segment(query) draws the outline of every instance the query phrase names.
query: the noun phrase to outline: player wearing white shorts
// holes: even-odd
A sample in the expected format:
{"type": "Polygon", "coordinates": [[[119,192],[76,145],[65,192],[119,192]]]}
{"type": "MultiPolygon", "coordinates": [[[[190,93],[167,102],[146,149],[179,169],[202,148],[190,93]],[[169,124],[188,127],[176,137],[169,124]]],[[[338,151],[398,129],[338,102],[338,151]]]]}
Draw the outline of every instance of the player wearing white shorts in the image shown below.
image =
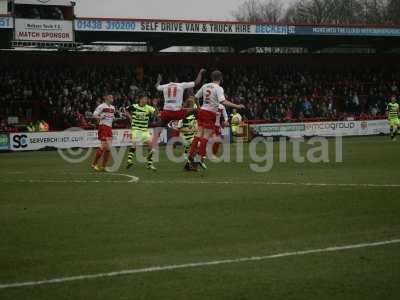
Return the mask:
{"type": "Polygon", "coordinates": [[[194,98],[198,99],[203,98],[203,104],[198,114],[198,132],[192,143],[188,161],[185,167],[188,170],[194,170],[193,160],[197,153],[201,158],[200,166],[204,169],[208,168],[205,163],[207,144],[214,131],[218,110],[220,104],[237,109],[244,109],[244,104],[237,105],[225,99],[224,90],[220,85],[223,79],[222,73],[219,71],[214,71],[211,75],[212,82],[204,85],[197,93],[194,98]]]}

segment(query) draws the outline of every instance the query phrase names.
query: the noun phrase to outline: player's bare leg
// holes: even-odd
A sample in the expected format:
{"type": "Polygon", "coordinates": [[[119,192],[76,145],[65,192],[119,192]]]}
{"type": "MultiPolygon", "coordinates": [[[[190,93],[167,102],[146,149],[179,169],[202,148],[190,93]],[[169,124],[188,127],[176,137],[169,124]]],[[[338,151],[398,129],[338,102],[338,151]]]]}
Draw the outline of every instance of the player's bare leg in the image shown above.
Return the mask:
{"type": "MultiPolygon", "coordinates": [[[[212,146],[212,151],[215,156],[218,155],[221,144],[222,143],[218,140],[214,141],[214,142],[212,146]]],[[[216,139],[219,137],[215,136],[216,139]]]]}
{"type": "Polygon", "coordinates": [[[95,157],[92,163],[92,168],[96,170],[97,172],[98,162],[103,155],[104,151],[103,146],[102,144],[96,151],[95,157]]]}
{"type": "Polygon", "coordinates": [[[392,141],[396,141],[396,137],[398,133],[398,126],[391,126],[390,129],[391,135],[391,139],[392,141]]]}
{"type": "Polygon", "coordinates": [[[194,163],[194,159],[197,154],[200,155],[200,165],[203,169],[207,169],[207,165],[205,163],[207,146],[209,138],[210,138],[213,132],[213,130],[201,127],[199,127],[199,130],[193,141],[189,154],[188,162],[186,166],[185,165],[185,169],[189,169],[193,168],[194,163]]]}
{"type": "Polygon", "coordinates": [[[106,145],[105,150],[103,156],[102,167],[104,171],[108,172],[109,170],[107,168],[107,164],[111,157],[111,145],[112,139],[108,139],[106,142],[106,145]]]}
{"type": "Polygon", "coordinates": [[[108,162],[111,157],[110,147],[111,141],[112,140],[104,140],[106,141],[101,141],[101,145],[99,149],[96,151],[96,155],[94,160],[92,164],[92,167],[97,171],[101,172],[108,171],[106,167],[108,162]],[[101,157],[103,158],[101,166],[97,165],[101,157]]]}
{"type": "Polygon", "coordinates": [[[390,125],[390,138],[392,141],[396,141],[397,127],[396,127],[392,125],[391,127],[390,125]]]}
{"type": "Polygon", "coordinates": [[[201,140],[200,141],[199,149],[200,161],[200,166],[205,170],[207,169],[207,165],[205,163],[206,158],[207,154],[207,147],[208,141],[212,135],[213,131],[214,130],[203,128],[203,136],[201,140]]]}

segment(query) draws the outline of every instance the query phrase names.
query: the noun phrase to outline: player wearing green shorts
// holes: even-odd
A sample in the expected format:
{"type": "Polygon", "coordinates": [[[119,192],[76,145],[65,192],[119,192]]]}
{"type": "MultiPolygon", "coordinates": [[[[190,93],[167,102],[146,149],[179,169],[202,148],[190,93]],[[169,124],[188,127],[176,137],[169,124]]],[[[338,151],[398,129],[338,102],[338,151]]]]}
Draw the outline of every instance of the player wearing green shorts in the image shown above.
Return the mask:
{"type": "Polygon", "coordinates": [[[149,128],[149,124],[155,113],[156,109],[152,106],[148,105],[148,98],[144,95],[140,95],[138,98],[138,104],[132,105],[125,110],[126,116],[131,119],[132,133],[132,146],[129,152],[128,159],[127,169],[133,166],[136,150],[138,146],[142,146],[146,144],[149,148],[149,152],[147,156],[147,168],[155,171],[156,169],[154,165],[152,160],[153,152],[150,147],[151,136],[149,128]]]}
{"type": "Polygon", "coordinates": [[[400,124],[399,115],[399,105],[396,100],[396,96],[392,96],[390,102],[387,106],[387,114],[390,127],[390,134],[391,140],[395,141],[396,140],[396,136],[398,132],[400,124]]]}

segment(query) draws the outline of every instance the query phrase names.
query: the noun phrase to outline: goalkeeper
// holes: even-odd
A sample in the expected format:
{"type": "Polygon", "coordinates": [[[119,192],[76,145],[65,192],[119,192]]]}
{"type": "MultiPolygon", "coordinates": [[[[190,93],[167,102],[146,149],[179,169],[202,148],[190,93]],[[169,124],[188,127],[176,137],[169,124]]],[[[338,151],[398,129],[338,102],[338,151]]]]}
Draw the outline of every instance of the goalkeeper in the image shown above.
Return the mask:
{"type": "Polygon", "coordinates": [[[390,102],[387,106],[387,114],[388,120],[390,127],[390,136],[392,141],[396,141],[396,136],[398,132],[400,124],[399,115],[399,105],[396,100],[396,97],[393,95],[390,102]]]}

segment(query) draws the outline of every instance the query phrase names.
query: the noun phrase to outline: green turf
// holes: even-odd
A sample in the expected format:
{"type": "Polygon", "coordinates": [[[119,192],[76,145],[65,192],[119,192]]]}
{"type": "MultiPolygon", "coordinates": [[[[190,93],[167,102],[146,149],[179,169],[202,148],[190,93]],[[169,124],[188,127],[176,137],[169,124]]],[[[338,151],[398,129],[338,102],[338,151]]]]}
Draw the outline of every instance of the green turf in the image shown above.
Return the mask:
{"type": "MultiPolygon", "coordinates": [[[[392,143],[385,137],[349,138],[343,140],[343,163],[296,164],[290,158],[286,164],[277,162],[277,146],[274,153],[276,159],[273,171],[266,173],[254,173],[249,169],[250,159],[246,150],[244,163],[209,164],[208,172],[184,173],[181,166],[166,161],[162,149],[158,172],[152,173],[139,164],[128,172],[122,169],[118,172],[140,176],[139,184],[129,184],[124,177],[93,173],[88,166],[89,162],[73,165],[65,162],[54,152],[0,153],[0,284],[157,266],[263,255],[400,238],[400,188],[379,186],[295,186],[265,185],[261,182],[390,184],[399,185],[399,143],[392,143]],[[30,183],[31,179],[44,182],[30,183]],[[88,181],[75,183],[71,180],[88,181]],[[122,182],[106,183],[111,180],[122,182]]],[[[159,272],[30,287],[14,288],[0,290],[0,299],[280,299],[394,299],[400,297],[400,243],[378,247],[282,258],[271,260],[159,272]]],[[[333,140],[330,140],[330,157],[333,158],[333,140]]]]}

